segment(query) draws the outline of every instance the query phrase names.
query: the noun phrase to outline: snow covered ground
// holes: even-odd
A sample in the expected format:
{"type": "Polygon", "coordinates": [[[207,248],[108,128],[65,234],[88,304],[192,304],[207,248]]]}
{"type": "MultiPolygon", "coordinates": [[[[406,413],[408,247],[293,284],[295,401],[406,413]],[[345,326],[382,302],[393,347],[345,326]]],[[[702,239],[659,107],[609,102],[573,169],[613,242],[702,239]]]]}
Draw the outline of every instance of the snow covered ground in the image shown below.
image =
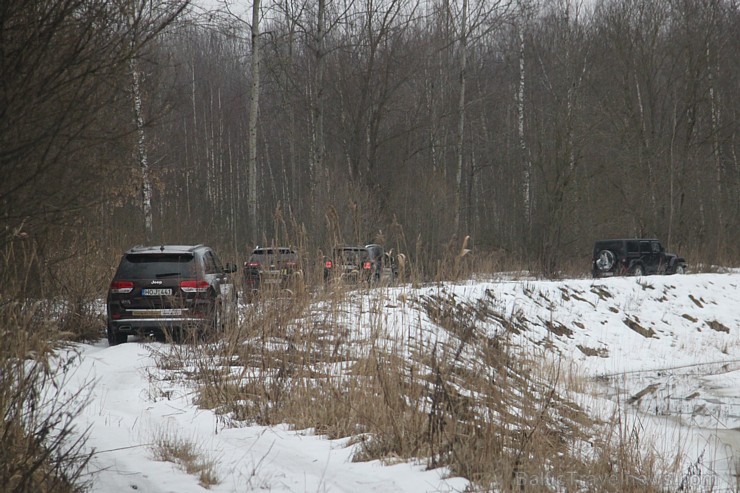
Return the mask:
{"type": "Polygon", "coordinates": [[[385,467],[377,462],[355,463],[350,461],[351,450],[344,440],[332,441],[306,433],[290,431],[283,426],[269,428],[265,427],[226,428],[219,416],[191,405],[189,390],[175,382],[167,387],[149,378],[154,362],[149,347],[161,344],[132,342],[111,348],[102,340],[98,344],[81,346],[82,356],[76,376],[81,381],[94,379],[93,401],[82,416],[91,427],[88,445],[98,450],[92,465],[95,476],[94,492],[109,493],[128,491],[184,493],[188,492],[297,491],[367,492],[416,491],[460,491],[465,483],[462,479],[442,480],[443,471],[423,471],[423,467],[406,464],[385,467]],[[162,436],[197,444],[199,453],[215,463],[215,473],[221,482],[207,490],[199,485],[198,478],[185,472],[172,463],[154,460],[150,445],[162,436]]]}
{"type": "MultiPolygon", "coordinates": [[[[516,346],[576,374],[587,383],[588,391],[568,396],[604,420],[619,405],[639,426],[644,440],[650,438],[649,446],[671,457],[681,451],[684,468],[691,469],[692,491],[738,491],[737,470],[740,460],[740,270],[723,273],[660,277],[544,281],[528,279],[488,279],[418,288],[398,287],[361,295],[385,297],[386,323],[401,333],[411,320],[431,335],[440,332],[411,299],[443,293],[462,302],[485,299],[500,312],[517,321],[516,346]]],[[[133,341],[113,348],[104,341],[77,346],[76,369],[67,385],[70,391],[92,381],[91,402],[80,417],[79,428],[89,427],[88,445],[96,450],[91,467],[94,492],[237,492],[257,490],[301,492],[400,492],[463,491],[468,483],[463,478],[448,478],[445,470],[428,471],[420,464],[351,463],[352,449],[345,440],[328,440],[305,431],[292,431],[284,427],[227,427],[220,416],[192,405],[193,391],[184,381],[162,379],[156,370],[153,352],[163,350],[163,344],[133,341]],[[220,482],[205,489],[196,477],[172,463],[154,459],[151,444],[164,437],[196,444],[199,455],[209,460],[220,482]]],[[[360,333],[363,316],[349,316],[360,333]]],[[[492,323],[490,330],[501,330],[492,323]]]]}

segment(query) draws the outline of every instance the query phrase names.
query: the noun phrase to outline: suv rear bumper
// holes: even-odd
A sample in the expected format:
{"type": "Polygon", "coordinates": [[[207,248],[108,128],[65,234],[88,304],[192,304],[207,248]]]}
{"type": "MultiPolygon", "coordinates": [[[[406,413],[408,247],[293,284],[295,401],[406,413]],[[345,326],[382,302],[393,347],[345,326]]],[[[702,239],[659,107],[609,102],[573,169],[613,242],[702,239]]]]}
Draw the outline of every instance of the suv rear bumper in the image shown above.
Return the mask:
{"type": "Polygon", "coordinates": [[[166,331],[177,329],[185,330],[195,328],[203,328],[207,323],[209,319],[192,317],[188,318],[179,317],[177,318],[142,318],[128,319],[108,320],[108,330],[114,333],[130,335],[155,333],[156,334],[162,334],[166,331]]]}

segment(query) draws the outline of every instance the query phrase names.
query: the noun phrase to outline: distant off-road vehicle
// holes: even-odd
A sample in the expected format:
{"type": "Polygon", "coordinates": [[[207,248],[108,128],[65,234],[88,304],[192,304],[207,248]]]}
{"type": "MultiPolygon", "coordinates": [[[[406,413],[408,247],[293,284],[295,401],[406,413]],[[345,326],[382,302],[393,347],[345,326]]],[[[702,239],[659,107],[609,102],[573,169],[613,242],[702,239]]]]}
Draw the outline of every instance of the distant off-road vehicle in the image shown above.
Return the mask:
{"type": "Polygon", "coordinates": [[[686,267],[686,260],[673,253],[668,253],[657,239],[630,238],[632,239],[619,239],[599,240],[594,243],[592,262],[592,274],[594,278],[629,275],[639,276],[655,274],[684,274],[686,267]]]}
{"type": "Polygon", "coordinates": [[[334,248],[331,256],[325,259],[324,264],[324,280],[328,282],[341,280],[350,283],[356,283],[362,281],[367,281],[370,279],[372,266],[367,249],[362,246],[342,246],[334,248]]]}
{"type": "Polygon", "coordinates": [[[349,283],[377,283],[382,281],[389,282],[395,279],[398,274],[397,266],[392,256],[385,252],[382,246],[377,244],[371,244],[363,246],[344,246],[335,248],[331,257],[325,259],[324,266],[324,278],[326,282],[339,280],[349,283]]]}
{"type": "Polygon", "coordinates": [[[243,285],[245,296],[249,301],[261,291],[268,289],[293,290],[297,289],[302,281],[303,276],[298,255],[294,249],[287,247],[257,247],[252,252],[248,260],[244,263],[243,278],[243,285]]]}

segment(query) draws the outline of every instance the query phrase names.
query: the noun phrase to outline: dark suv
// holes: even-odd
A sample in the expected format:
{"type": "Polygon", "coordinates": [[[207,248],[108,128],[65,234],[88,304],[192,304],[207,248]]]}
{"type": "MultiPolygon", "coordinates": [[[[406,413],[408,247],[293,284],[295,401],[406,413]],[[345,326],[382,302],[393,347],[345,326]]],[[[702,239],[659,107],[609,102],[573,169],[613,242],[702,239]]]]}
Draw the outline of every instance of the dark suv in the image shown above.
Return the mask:
{"type": "Polygon", "coordinates": [[[122,257],[109,289],[107,299],[107,332],[109,344],[114,345],[126,342],[128,336],[133,334],[162,336],[168,334],[174,339],[180,339],[186,330],[193,329],[201,333],[221,329],[222,309],[232,308],[236,300],[230,274],[236,271],[235,265],[223,266],[215,252],[206,245],[164,245],[160,246],[138,246],[126,251],[122,257]]]}
{"type": "Polygon", "coordinates": [[[324,281],[339,280],[351,283],[363,282],[374,283],[384,280],[391,281],[397,276],[397,268],[392,256],[385,252],[382,246],[375,244],[371,244],[364,246],[346,246],[334,248],[332,257],[325,259],[324,266],[324,281]]]}
{"type": "Polygon", "coordinates": [[[269,288],[290,289],[296,289],[302,280],[302,271],[300,267],[299,257],[294,249],[286,247],[257,247],[252,252],[247,262],[244,263],[244,273],[243,285],[246,296],[249,300],[261,290],[269,288]]]}
{"type": "Polygon", "coordinates": [[[686,266],[685,259],[672,253],[667,253],[661,244],[657,239],[648,239],[634,238],[632,239],[622,239],[600,240],[595,242],[593,250],[592,263],[592,274],[594,278],[611,276],[630,275],[640,276],[654,274],[681,274],[685,272],[686,266]]]}
{"type": "Polygon", "coordinates": [[[370,280],[371,270],[372,265],[370,261],[368,252],[363,246],[343,246],[334,248],[331,257],[325,259],[324,264],[324,277],[325,281],[343,281],[353,283],[370,280]]]}

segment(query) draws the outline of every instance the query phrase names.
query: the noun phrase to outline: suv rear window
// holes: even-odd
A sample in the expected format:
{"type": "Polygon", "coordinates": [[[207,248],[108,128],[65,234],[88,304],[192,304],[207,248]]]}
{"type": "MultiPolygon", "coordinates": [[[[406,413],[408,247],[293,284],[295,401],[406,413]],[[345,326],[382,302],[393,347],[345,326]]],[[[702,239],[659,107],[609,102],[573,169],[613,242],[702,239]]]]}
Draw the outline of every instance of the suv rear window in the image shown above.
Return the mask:
{"type": "Polygon", "coordinates": [[[595,243],[594,250],[594,255],[596,255],[602,250],[608,250],[617,252],[621,252],[623,248],[623,241],[601,241],[595,243]]]}
{"type": "Polygon", "coordinates": [[[336,252],[336,256],[342,259],[346,262],[351,263],[358,263],[368,258],[368,251],[365,249],[338,249],[336,252]]]}
{"type": "Polygon", "coordinates": [[[195,277],[197,273],[196,264],[193,254],[148,254],[144,255],[134,254],[129,254],[124,256],[116,274],[116,278],[121,279],[151,279],[171,277],[195,277]]]}
{"type": "Polygon", "coordinates": [[[252,257],[265,256],[296,256],[295,252],[289,249],[279,248],[281,249],[257,249],[252,252],[252,257]]]}
{"type": "Polygon", "coordinates": [[[287,248],[263,248],[261,249],[255,249],[252,254],[255,255],[273,255],[277,254],[282,255],[288,255],[296,253],[287,248]]]}

